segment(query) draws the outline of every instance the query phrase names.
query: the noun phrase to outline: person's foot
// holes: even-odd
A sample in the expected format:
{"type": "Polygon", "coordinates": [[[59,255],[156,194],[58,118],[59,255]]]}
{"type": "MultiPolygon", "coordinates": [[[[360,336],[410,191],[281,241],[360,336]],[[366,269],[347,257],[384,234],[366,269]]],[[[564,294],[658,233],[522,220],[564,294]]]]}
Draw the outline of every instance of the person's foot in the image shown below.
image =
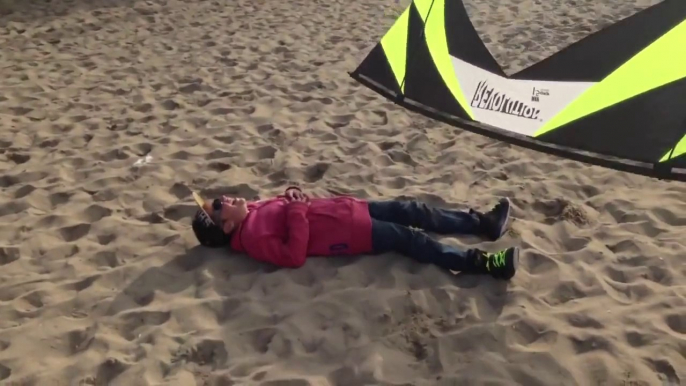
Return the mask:
{"type": "Polygon", "coordinates": [[[478,256],[477,267],[481,273],[488,274],[497,279],[509,280],[515,275],[519,262],[519,248],[515,247],[512,247],[495,253],[481,252],[478,256]]]}
{"type": "Polygon", "coordinates": [[[479,218],[481,222],[480,227],[482,234],[491,241],[495,241],[502,237],[507,232],[510,221],[511,207],[511,201],[507,198],[501,198],[498,202],[490,211],[480,214],[479,218]]]}

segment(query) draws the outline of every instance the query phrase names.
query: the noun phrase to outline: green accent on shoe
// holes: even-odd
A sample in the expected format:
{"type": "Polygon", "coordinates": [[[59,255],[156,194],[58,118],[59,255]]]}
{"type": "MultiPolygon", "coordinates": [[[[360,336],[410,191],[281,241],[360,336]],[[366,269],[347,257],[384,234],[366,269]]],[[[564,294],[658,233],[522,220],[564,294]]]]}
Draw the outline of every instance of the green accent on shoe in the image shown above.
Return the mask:
{"type": "Polygon", "coordinates": [[[491,269],[491,263],[493,264],[493,268],[500,268],[505,267],[506,263],[506,256],[507,250],[497,252],[493,253],[485,253],[486,259],[487,257],[486,264],[486,268],[490,273],[491,269]]]}

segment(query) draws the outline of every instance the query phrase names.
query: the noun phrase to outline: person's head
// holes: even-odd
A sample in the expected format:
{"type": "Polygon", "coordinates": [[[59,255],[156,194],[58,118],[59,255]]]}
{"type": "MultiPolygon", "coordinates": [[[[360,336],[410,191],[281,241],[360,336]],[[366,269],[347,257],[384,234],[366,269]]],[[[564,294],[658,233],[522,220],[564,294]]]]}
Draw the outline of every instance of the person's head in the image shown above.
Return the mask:
{"type": "Polygon", "coordinates": [[[224,246],[230,243],[232,233],[246,217],[248,213],[247,202],[243,199],[223,196],[212,201],[212,203],[203,203],[202,208],[197,211],[192,221],[192,227],[196,237],[202,246],[215,248],[224,246]]]}

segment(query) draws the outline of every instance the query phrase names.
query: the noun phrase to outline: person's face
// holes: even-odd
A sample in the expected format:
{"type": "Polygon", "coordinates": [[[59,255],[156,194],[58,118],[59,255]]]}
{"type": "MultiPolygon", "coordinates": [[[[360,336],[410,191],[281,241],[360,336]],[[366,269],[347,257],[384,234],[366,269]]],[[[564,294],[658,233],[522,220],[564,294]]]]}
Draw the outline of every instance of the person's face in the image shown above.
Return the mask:
{"type": "Polygon", "coordinates": [[[205,209],[215,223],[221,227],[225,233],[229,233],[247,217],[248,211],[246,199],[223,196],[214,200],[211,204],[207,203],[205,204],[206,208],[205,209]]]}

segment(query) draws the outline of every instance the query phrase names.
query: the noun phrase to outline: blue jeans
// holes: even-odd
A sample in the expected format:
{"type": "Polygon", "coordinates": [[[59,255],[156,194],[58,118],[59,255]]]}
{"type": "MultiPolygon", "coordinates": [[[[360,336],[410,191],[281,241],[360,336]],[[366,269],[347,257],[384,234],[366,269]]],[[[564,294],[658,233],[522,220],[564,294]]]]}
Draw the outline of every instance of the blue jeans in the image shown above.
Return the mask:
{"type": "Polygon", "coordinates": [[[396,252],[414,259],[423,263],[431,263],[443,268],[456,271],[467,271],[473,264],[473,255],[476,250],[462,250],[439,242],[420,230],[440,234],[476,234],[479,229],[479,218],[475,213],[463,211],[434,208],[418,201],[371,201],[369,205],[369,211],[372,218],[372,244],[374,253],[396,252]],[[409,227],[422,229],[417,230],[409,227]]]}

